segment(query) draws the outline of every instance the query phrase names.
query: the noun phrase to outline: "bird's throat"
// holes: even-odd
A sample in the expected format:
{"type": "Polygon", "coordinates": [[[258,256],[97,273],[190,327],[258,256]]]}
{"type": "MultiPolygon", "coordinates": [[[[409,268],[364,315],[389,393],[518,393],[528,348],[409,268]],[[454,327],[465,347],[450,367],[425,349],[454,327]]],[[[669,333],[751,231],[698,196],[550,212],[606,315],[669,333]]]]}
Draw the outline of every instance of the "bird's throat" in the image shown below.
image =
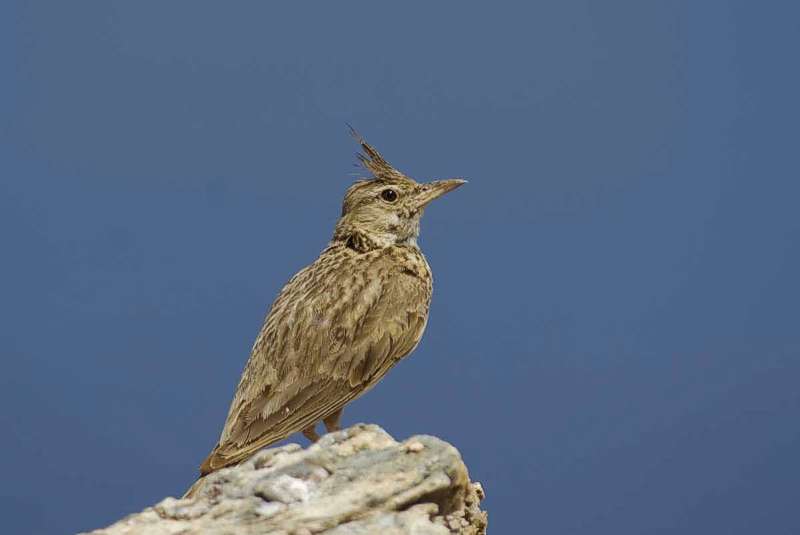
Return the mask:
{"type": "Polygon", "coordinates": [[[365,252],[388,247],[401,245],[405,246],[418,247],[415,235],[405,239],[400,239],[397,235],[389,233],[370,233],[350,228],[349,232],[337,232],[334,236],[334,241],[343,243],[348,247],[359,252],[365,252]]]}

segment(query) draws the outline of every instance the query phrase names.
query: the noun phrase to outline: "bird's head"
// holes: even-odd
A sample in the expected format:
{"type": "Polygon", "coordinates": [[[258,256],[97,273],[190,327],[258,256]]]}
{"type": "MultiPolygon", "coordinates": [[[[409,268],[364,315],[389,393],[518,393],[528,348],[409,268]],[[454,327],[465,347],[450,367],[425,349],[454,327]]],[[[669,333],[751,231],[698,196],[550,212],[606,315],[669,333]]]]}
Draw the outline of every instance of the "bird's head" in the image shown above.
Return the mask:
{"type": "Polygon", "coordinates": [[[394,168],[371,146],[355,133],[363,151],[358,156],[363,167],[372,174],[372,178],[356,181],[346,192],[340,217],[334,235],[334,241],[343,241],[360,251],[400,244],[416,244],[421,216],[426,206],[433,200],[465,183],[465,180],[457,179],[440,180],[426,183],[419,183],[394,168]]]}

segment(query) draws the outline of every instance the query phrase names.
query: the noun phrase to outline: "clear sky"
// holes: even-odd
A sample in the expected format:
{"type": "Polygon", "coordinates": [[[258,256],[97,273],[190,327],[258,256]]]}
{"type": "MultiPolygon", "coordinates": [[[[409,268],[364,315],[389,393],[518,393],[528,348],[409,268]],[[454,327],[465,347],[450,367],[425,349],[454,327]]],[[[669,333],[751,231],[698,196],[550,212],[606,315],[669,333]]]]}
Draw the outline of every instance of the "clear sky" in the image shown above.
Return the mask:
{"type": "Polygon", "coordinates": [[[398,168],[419,179],[463,176],[471,182],[427,210],[420,241],[435,274],[434,299],[426,335],[418,349],[369,394],[347,407],[343,423],[375,422],[400,439],[419,433],[437,434],[460,448],[474,478],[484,483],[493,534],[799,533],[800,436],[800,237],[798,152],[800,15],[795,3],[610,1],[307,3],[103,1],[3,2],[0,8],[0,359],[0,518],[7,533],[69,533],[101,526],[187,487],[220,432],[238,376],[269,304],[286,279],[317,256],[332,233],[344,191],[354,177],[355,146],[344,125],[350,122],[398,168]]]}

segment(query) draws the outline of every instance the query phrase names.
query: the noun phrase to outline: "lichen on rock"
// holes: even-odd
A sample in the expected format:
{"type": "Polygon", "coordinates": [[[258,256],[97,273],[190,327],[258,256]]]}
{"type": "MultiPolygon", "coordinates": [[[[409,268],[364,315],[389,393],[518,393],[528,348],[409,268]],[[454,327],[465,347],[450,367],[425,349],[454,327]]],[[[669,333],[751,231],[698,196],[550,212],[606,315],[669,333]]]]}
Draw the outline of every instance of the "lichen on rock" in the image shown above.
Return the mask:
{"type": "Polygon", "coordinates": [[[169,497],[139,513],[131,515],[106,528],[93,531],[92,535],[262,534],[289,535],[312,534],[341,535],[394,534],[443,535],[452,534],[477,535],[486,533],[487,515],[480,507],[483,491],[479,483],[472,483],[458,450],[436,437],[419,435],[399,443],[378,426],[361,424],[326,436],[305,450],[296,444],[264,449],[239,465],[214,472],[196,483],[190,498],[178,499],[169,497]]]}

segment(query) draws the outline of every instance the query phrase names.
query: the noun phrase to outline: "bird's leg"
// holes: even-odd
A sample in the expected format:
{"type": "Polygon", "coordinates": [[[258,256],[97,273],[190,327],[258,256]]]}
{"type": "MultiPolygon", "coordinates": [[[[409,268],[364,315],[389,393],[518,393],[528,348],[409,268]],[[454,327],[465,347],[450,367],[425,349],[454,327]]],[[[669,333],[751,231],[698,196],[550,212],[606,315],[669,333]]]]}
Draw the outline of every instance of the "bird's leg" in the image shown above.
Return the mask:
{"type": "Polygon", "coordinates": [[[302,434],[309,440],[313,443],[318,441],[320,437],[315,428],[316,424],[313,424],[307,428],[302,431],[302,434]]]}
{"type": "Polygon", "coordinates": [[[340,420],[342,413],[343,409],[340,408],[335,412],[323,419],[326,428],[328,433],[338,431],[340,430],[340,420]]]}

